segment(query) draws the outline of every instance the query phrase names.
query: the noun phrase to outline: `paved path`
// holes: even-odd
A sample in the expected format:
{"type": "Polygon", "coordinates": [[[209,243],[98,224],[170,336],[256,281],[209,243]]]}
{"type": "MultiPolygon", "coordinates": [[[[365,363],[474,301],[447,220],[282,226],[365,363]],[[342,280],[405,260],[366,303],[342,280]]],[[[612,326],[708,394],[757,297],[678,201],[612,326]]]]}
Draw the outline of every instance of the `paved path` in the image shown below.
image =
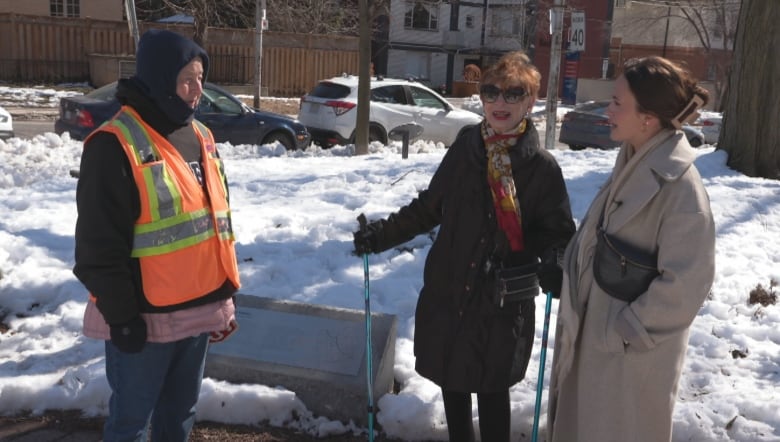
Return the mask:
{"type": "Polygon", "coordinates": [[[65,431],[58,429],[56,424],[34,420],[22,420],[15,422],[6,422],[0,423],[0,441],[5,442],[98,442],[102,440],[102,434],[97,431],[83,430],[65,431]]]}

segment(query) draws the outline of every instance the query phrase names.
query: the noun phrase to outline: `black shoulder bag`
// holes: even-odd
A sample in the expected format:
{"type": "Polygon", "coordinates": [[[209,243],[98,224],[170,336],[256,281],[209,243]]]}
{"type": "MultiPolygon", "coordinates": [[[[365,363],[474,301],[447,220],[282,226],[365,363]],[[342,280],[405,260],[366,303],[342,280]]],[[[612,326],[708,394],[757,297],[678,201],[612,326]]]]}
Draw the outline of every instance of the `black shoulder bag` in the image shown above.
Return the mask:
{"type": "Polygon", "coordinates": [[[593,267],[594,276],[597,283],[606,293],[615,298],[630,303],[647,290],[653,279],[660,275],[657,268],[657,254],[649,253],[606,233],[602,223],[604,215],[602,210],[597,229],[597,242],[593,267]]]}

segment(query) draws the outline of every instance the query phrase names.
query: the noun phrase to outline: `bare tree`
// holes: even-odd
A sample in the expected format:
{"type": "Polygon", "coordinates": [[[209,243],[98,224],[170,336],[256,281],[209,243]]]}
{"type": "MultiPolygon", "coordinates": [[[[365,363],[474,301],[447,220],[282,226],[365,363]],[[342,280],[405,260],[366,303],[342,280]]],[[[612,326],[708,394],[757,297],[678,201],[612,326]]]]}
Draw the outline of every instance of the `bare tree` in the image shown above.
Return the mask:
{"type": "Polygon", "coordinates": [[[733,48],[738,14],[742,0],[633,0],[632,8],[641,9],[643,13],[631,15],[631,19],[625,21],[620,29],[625,29],[627,35],[654,35],[649,29],[662,30],[664,53],[669,39],[673,43],[686,45],[697,44],[704,50],[713,70],[713,83],[715,91],[715,103],[718,108],[725,93],[730,65],[728,54],[733,48]]]}
{"type": "Polygon", "coordinates": [[[739,16],[733,64],[729,79],[729,92],[725,100],[724,119],[717,147],[729,153],[728,166],[747,175],[775,179],[780,179],[780,126],[776,122],[780,109],[777,86],[780,81],[780,58],[772,56],[780,45],[780,38],[776,25],[780,19],[780,2],[763,0],[744,0],[739,16]]]}
{"type": "MultiPolygon", "coordinates": [[[[267,0],[267,18],[270,31],[316,34],[332,34],[356,36],[359,34],[359,21],[358,0],[267,0]]],[[[185,14],[194,17],[194,40],[201,44],[205,43],[207,27],[254,28],[254,16],[255,0],[136,0],[137,6],[142,16],[150,18],[159,18],[171,13],[185,14]]],[[[369,8],[369,15],[373,21],[382,14],[389,14],[389,0],[371,0],[369,8]]]]}

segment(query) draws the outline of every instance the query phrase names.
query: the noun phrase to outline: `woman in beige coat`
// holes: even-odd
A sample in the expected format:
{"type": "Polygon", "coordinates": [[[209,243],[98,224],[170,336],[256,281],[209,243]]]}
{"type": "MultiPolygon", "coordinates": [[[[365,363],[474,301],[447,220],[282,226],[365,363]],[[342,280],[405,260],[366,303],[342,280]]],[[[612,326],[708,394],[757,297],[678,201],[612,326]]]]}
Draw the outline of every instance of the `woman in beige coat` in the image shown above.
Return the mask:
{"type": "Polygon", "coordinates": [[[696,118],[696,108],[706,103],[708,95],[683,69],[663,58],[650,57],[627,62],[622,76],[616,80],[613,99],[606,114],[610,117],[612,139],[623,142],[611,176],[597,195],[565,253],[563,289],[560,300],[548,411],[548,441],[655,442],[671,440],[673,408],[687,345],[689,328],[710,289],[714,275],[715,228],[706,191],[693,161],[696,155],[679,129],[682,123],[696,118]],[[658,273],[647,286],[640,284],[639,295],[632,300],[614,290],[605,290],[594,278],[594,263],[599,225],[612,237],[629,244],[654,258],[658,273]]]}

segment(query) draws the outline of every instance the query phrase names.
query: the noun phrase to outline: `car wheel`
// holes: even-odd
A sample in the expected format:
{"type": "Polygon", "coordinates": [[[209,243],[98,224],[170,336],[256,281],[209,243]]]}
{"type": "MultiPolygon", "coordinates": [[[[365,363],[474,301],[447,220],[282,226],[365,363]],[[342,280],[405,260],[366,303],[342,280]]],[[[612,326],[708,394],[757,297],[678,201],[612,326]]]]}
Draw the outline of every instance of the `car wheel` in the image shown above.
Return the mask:
{"type": "Polygon", "coordinates": [[[261,144],[272,144],[278,142],[284,146],[288,150],[295,150],[296,148],[292,139],[289,135],[281,132],[274,132],[265,137],[261,144]]]}
{"type": "Polygon", "coordinates": [[[587,147],[583,145],[570,144],[568,145],[570,150],[577,151],[583,150],[587,147]]]}
{"type": "Polygon", "coordinates": [[[693,138],[689,140],[689,143],[691,147],[700,147],[703,143],[701,139],[699,138],[693,138]]]}
{"type": "Polygon", "coordinates": [[[369,127],[369,143],[376,141],[381,143],[387,146],[387,138],[384,130],[379,126],[373,125],[369,127]]]}

